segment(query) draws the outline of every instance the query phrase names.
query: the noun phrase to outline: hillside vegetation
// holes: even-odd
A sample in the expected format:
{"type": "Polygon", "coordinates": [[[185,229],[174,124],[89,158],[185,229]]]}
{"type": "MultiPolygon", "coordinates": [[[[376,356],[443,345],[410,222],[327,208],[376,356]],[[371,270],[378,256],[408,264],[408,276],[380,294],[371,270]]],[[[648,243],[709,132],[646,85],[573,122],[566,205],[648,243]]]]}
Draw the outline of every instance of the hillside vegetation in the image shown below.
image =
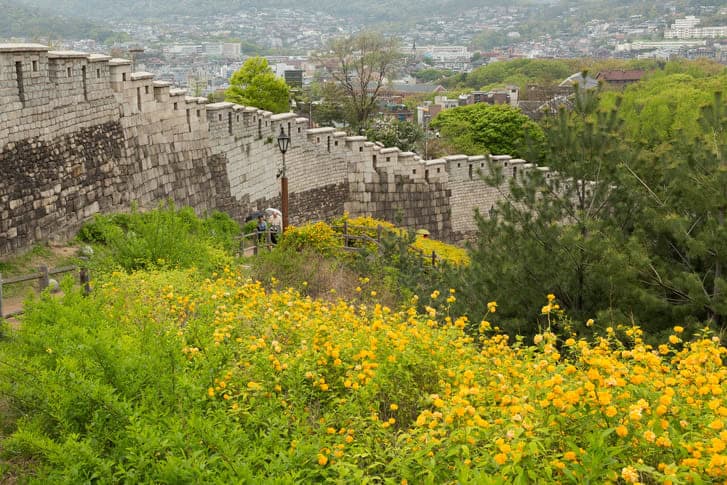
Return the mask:
{"type": "Polygon", "coordinates": [[[112,34],[111,30],[99,24],[84,19],[82,14],[77,17],[67,11],[51,14],[52,9],[46,10],[22,5],[15,1],[9,0],[0,0],[0,10],[3,14],[0,18],[0,37],[38,38],[47,40],[88,38],[89,37],[103,40],[112,34]]]}
{"type": "MultiPolygon", "coordinates": [[[[399,262],[381,261],[389,270],[378,271],[372,253],[361,259],[334,249],[335,229],[320,224],[293,229],[277,249],[254,261],[253,271],[278,260],[278,268],[256,281],[229,262],[208,261],[207,271],[196,268],[205,256],[194,262],[175,260],[175,251],[152,257],[134,271],[97,272],[93,294],[86,298],[66,284],[62,299],[46,295],[30,303],[21,328],[0,341],[0,391],[4,401],[2,452],[4,472],[38,483],[123,482],[203,483],[239,482],[312,483],[527,483],[642,482],[675,483],[727,479],[725,381],[724,350],[707,329],[686,338],[680,326],[659,346],[647,345],[635,325],[607,327],[592,322],[593,338],[578,337],[554,294],[532,302],[542,316],[533,337],[512,339],[500,332],[499,302],[488,301],[486,312],[474,320],[451,313],[460,296],[456,288],[393,298],[388,306],[379,299],[393,294],[391,280],[407,253],[397,250],[399,262]],[[317,260],[316,277],[336,266],[351,279],[348,291],[327,290],[312,297],[307,280],[290,289],[279,279],[285,264],[307,266],[317,260]],[[371,276],[355,277],[355,268],[367,263],[371,276]]],[[[190,234],[210,226],[168,207],[159,214],[121,218],[87,234],[113,234],[105,243],[130,237],[108,228],[122,222],[130,228],[144,219],[160,219],[159,231],[187,219],[190,234]]],[[[225,247],[213,232],[203,245],[212,249],[225,247]]],[[[377,221],[362,220],[359,235],[378,227],[377,221]]],[[[419,278],[433,278],[437,270],[425,267],[419,278]]],[[[149,239],[153,233],[141,233],[133,238],[149,239]]],[[[113,249],[103,259],[124,254],[113,249]]]]}

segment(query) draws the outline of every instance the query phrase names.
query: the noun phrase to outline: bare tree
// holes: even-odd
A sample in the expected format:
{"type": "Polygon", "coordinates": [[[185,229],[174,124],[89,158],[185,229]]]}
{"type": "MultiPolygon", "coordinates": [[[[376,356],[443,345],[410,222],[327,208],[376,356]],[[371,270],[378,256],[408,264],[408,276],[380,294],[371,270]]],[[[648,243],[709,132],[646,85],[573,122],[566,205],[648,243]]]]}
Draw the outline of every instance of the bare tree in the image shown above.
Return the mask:
{"type": "Polygon", "coordinates": [[[380,33],[363,31],[351,37],[336,39],[330,43],[328,54],[320,57],[322,61],[329,66],[333,80],[339,85],[345,95],[345,102],[348,106],[353,116],[352,124],[357,128],[362,128],[366,127],[370,114],[374,112],[377,100],[387,79],[396,72],[401,56],[398,39],[385,37],[380,33]]]}

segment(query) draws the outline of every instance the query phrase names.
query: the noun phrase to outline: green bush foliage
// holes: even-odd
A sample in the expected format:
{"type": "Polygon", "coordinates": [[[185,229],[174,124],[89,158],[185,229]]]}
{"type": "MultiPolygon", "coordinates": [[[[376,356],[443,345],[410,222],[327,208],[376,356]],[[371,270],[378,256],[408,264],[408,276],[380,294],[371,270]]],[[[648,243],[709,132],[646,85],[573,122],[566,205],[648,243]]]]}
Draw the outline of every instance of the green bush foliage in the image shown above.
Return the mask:
{"type": "Polygon", "coordinates": [[[96,268],[118,268],[128,271],[158,267],[170,267],[210,269],[219,268],[230,263],[230,256],[238,246],[236,238],[240,231],[240,226],[225,213],[216,212],[205,218],[199,218],[191,208],[175,208],[171,203],[148,212],[133,211],[127,214],[96,215],[93,220],[82,227],[78,236],[82,241],[95,244],[100,250],[100,256],[96,258],[96,268]]]}

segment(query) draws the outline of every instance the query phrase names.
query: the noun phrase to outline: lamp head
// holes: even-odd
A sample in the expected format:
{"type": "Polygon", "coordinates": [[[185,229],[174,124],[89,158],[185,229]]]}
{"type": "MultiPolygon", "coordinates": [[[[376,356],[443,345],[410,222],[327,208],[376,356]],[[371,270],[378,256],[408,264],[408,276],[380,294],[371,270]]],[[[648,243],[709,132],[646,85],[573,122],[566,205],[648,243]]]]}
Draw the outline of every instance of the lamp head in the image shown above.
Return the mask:
{"type": "Polygon", "coordinates": [[[277,139],[279,149],[281,153],[285,154],[288,149],[290,141],[290,137],[286,134],[282,124],[280,128],[280,133],[277,139]]]}

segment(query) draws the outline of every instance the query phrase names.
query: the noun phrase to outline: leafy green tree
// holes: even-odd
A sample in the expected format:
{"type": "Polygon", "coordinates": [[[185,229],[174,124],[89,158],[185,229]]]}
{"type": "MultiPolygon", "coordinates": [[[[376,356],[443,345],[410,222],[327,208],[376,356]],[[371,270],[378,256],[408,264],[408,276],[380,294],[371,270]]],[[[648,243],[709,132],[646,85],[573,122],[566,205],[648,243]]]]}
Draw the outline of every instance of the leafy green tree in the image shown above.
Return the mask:
{"type": "MultiPolygon", "coordinates": [[[[624,90],[619,114],[623,117],[625,131],[632,140],[650,148],[662,146],[662,151],[679,138],[693,139],[699,135],[701,128],[698,122],[700,115],[700,107],[710,102],[712,93],[727,84],[727,75],[710,75],[706,72],[699,73],[693,65],[686,65],[683,70],[691,71],[691,74],[658,72],[624,90]]],[[[606,93],[603,102],[604,107],[612,107],[618,94],[614,93],[606,93]]],[[[674,70],[678,67],[668,67],[669,72],[674,70]]]]}
{"type": "Polygon", "coordinates": [[[403,120],[390,119],[384,120],[377,120],[372,123],[365,133],[368,138],[373,141],[378,141],[382,143],[387,147],[397,147],[403,151],[410,151],[414,150],[417,144],[423,137],[423,132],[416,123],[403,120]]]}
{"type": "Polygon", "coordinates": [[[447,145],[450,153],[461,153],[471,155],[491,153],[496,154],[509,154],[515,156],[523,155],[521,150],[525,143],[526,138],[536,143],[542,141],[543,135],[541,129],[517,108],[506,105],[490,105],[486,103],[477,103],[470,105],[454,108],[440,112],[431,122],[430,127],[439,131],[443,143],[447,145]]]}
{"type": "Polygon", "coordinates": [[[546,85],[556,84],[572,74],[573,70],[566,61],[556,60],[528,59],[519,59],[510,61],[491,63],[487,65],[473,70],[466,78],[465,85],[473,89],[479,89],[489,86],[508,84],[515,84],[524,89],[527,83],[546,85]]]}
{"type": "Polygon", "coordinates": [[[303,105],[306,111],[300,113],[304,116],[310,116],[317,125],[324,126],[337,126],[349,124],[352,117],[351,113],[347,110],[347,106],[345,100],[345,94],[337,83],[318,79],[312,82],[309,86],[304,88],[303,96],[303,105]]]}
{"type": "Polygon", "coordinates": [[[452,70],[431,68],[423,69],[414,72],[413,75],[418,81],[425,82],[433,82],[452,75],[453,74],[452,70]]]}
{"type": "Polygon", "coordinates": [[[276,113],[288,112],[289,108],[289,88],[284,80],[277,78],[270,68],[266,59],[261,57],[252,57],[247,59],[240,69],[233,74],[230,80],[230,86],[226,92],[226,100],[240,104],[252,106],[276,113]]]}
{"type": "Polygon", "coordinates": [[[399,41],[394,38],[387,38],[376,32],[365,31],[350,37],[335,39],[328,45],[328,53],[320,56],[335,61],[335,66],[331,71],[331,75],[345,95],[344,101],[347,109],[352,115],[351,124],[355,129],[366,128],[370,116],[376,107],[377,102],[387,79],[395,73],[402,58],[399,48],[399,41]]]}

